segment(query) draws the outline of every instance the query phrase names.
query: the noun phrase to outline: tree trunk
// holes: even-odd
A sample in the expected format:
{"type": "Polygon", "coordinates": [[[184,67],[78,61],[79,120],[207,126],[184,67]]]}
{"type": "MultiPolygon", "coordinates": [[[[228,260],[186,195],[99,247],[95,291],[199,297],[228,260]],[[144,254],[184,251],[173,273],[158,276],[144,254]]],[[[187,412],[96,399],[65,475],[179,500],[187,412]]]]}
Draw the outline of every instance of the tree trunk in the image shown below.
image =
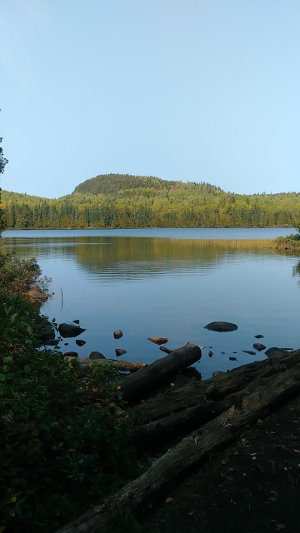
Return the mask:
{"type": "Polygon", "coordinates": [[[142,397],[150,391],[156,388],[180,370],[194,363],[202,357],[201,349],[193,344],[189,343],[183,347],[175,350],[168,355],[156,361],[141,369],[134,374],[125,377],[122,382],[122,391],[124,401],[136,400],[142,397]]]}

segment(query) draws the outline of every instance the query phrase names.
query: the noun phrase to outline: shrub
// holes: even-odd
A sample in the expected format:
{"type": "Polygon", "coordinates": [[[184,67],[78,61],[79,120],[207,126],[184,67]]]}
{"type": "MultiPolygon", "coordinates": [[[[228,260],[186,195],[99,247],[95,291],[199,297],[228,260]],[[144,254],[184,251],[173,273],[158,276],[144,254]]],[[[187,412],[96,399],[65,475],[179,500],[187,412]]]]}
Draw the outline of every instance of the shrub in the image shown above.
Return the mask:
{"type": "Polygon", "coordinates": [[[17,293],[21,294],[29,290],[36,279],[40,276],[41,272],[39,267],[35,259],[18,259],[14,254],[0,252],[0,290],[5,290],[6,293],[13,294],[17,293]]]}

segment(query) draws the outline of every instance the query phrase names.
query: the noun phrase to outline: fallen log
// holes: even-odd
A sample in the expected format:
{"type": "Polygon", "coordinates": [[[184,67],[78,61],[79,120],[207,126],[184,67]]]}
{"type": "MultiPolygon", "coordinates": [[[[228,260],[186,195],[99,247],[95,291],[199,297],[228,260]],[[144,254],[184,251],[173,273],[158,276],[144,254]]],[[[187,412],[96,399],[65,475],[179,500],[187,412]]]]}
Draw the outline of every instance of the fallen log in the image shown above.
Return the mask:
{"type": "Polygon", "coordinates": [[[109,364],[121,371],[135,372],[140,369],[147,365],[137,362],[131,362],[122,360],[104,359],[93,359],[83,358],[75,357],[77,358],[67,356],[64,358],[70,361],[74,359],[80,363],[82,369],[89,369],[91,364],[94,365],[102,365],[109,364]]]}
{"type": "Polygon", "coordinates": [[[191,343],[187,343],[184,347],[178,348],[166,356],[156,361],[141,369],[134,374],[125,377],[121,383],[123,399],[126,401],[135,400],[141,398],[151,390],[156,388],[180,370],[194,363],[200,359],[202,354],[201,349],[197,346],[191,343]]]}
{"type": "MultiPolygon", "coordinates": [[[[217,402],[230,395],[240,391],[246,387],[254,380],[260,377],[267,377],[291,367],[298,362],[300,362],[300,349],[292,352],[284,354],[279,358],[271,358],[241,366],[228,372],[218,373],[216,376],[203,381],[191,379],[188,384],[178,388],[173,388],[145,401],[142,406],[141,414],[142,418],[141,423],[146,424],[169,416],[178,413],[180,418],[180,412],[198,405],[204,405],[209,401],[213,401],[217,402]]],[[[172,423],[175,424],[175,418],[172,423]]]]}
{"type": "Polygon", "coordinates": [[[58,533],[94,533],[98,532],[107,533],[114,531],[113,518],[117,510],[123,512],[129,508],[136,512],[142,512],[146,504],[156,499],[171,481],[183,474],[187,470],[197,465],[215,450],[229,443],[245,425],[265,416],[271,409],[284,403],[293,396],[300,392],[300,363],[276,375],[260,379],[255,391],[245,396],[239,407],[233,406],[214,419],[186,437],[177,445],[169,450],[152,464],[146,472],[125,486],[114,495],[101,504],[88,511],[67,526],[60,529],[58,533]]]}

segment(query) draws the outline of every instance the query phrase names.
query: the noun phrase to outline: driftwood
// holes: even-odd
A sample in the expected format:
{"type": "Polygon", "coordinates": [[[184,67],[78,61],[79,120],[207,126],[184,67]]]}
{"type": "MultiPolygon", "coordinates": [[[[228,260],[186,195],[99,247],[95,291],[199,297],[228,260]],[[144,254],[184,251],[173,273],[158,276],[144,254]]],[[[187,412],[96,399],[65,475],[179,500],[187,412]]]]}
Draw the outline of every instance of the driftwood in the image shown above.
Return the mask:
{"type": "Polygon", "coordinates": [[[119,370],[122,371],[136,372],[138,370],[146,366],[144,364],[136,362],[131,362],[122,360],[104,359],[92,359],[66,356],[65,359],[70,360],[74,360],[79,361],[80,365],[81,365],[81,369],[89,370],[90,364],[101,365],[110,364],[119,370]]]}
{"type": "Polygon", "coordinates": [[[112,520],[116,511],[123,511],[131,508],[137,512],[141,512],[146,504],[155,500],[170,482],[190,468],[198,464],[216,449],[230,442],[245,425],[265,416],[271,409],[282,404],[300,391],[300,362],[295,362],[292,368],[280,369],[277,374],[256,378],[253,383],[253,391],[248,390],[243,396],[239,405],[233,405],[225,411],[203,426],[194,431],[154,462],[146,472],[135,480],[129,483],[114,495],[101,504],[93,508],[65,527],[60,529],[58,533],[79,533],[114,532],[114,526],[112,520]]]}
{"type": "Polygon", "coordinates": [[[175,350],[166,356],[144,367],[134,374],[125,377],[121,383],[123,398],[126,401],[136,400],[142,397],[150,391],[156,388],[183,368],[189,366],[199,360],[202,354],[199,347],[191,343],[187,343],[184,347],[175,350]]]}

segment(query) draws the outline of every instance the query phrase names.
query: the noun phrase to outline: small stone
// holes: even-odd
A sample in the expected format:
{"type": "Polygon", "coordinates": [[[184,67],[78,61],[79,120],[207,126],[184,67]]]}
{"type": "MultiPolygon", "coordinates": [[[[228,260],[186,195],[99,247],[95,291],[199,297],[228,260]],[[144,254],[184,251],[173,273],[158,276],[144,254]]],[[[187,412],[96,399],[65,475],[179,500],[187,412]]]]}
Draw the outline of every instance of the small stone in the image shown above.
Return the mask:
{"type": "Polygon", "coordinates": [[[263,338],[264,336],[260,334],[256,335],[255,334],[255,338],[260,339],[258,338],[263,338]]]}
{"type": "Polygon", "coordinates": [[[116,349],[115,350],[116,356],[118,356],[118,357],[123,355],[127,353],[128,352],[124,349],[118,349],[120,348],[116,349]]]}
{"type": "Polygon", "coordinates": [[[266,346],[260,343],[254,343],[253,346],[257,351],[261,351],[267,348],[266,347],[266,346]]]}
{"type": "Polygon", "coordinates": [[[243,352],[248,354],[251,355],[256,355],[256,352],[249,350],[243,350],[243,352]]]}
{"type": "Polygon", "coordinates": [[[96,351],[92,351],[89,356],[89,359],[93,360],[100,359],[105,359],[105,356],[100,352],[96,351]]]}
{"type": "Polygon", "coordinates": [[[213,356],[213,352],[211,350],[208,352],[208,356],[211,357],[213,356]]]}
{"type": "Polygon", "coordinates": [[[233,361],[237,360],[237,358],[233,356],[231,356],[230,355],[229,360],[233,361]]]}
{"type": "Polygon", "coordinates": [[[148,340],[154,343],[159,345],[164,344],[168,342],[168,339],[167,338],[157,337],[149,337],[148,340]]]}
{"type": "Polygon", "coordinates": [[[76,319],[72,321],[76,324],[79,324],[80,321],[77,319],[76,319]]]}
{"type": "Polygon", "coordinates": [[[86,342],[86,341],[79,339],[78,339],[75,341],[78,346],[82,346],[87,343],[86,342]]]}
{"type": "Polygon", "coordinates": [[[118,339],[122,337],[123,336],[123,332],[120,330],[115,330],[113,334],[115,339],[118,339]]]}
{"type": "Polygon", "coordinates": [[[65,352],[64,356],[65,355],[67,357],[78,357],[78,353],[76,352],[71,351],[69,352],[65,352]]]}

